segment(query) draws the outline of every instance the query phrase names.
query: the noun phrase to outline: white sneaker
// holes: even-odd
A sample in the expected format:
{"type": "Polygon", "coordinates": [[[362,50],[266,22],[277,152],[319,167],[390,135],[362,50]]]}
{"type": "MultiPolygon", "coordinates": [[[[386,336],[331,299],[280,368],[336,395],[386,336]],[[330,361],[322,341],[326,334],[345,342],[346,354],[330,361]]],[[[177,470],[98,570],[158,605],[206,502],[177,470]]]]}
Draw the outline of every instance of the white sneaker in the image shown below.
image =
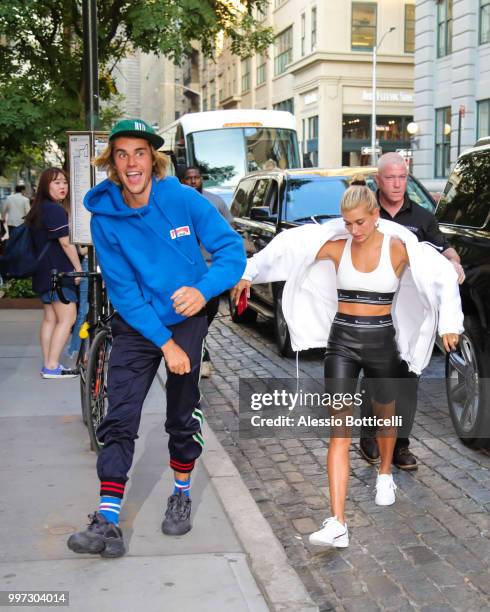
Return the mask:
{"type": "Polygon", "coordinates": [[[314,545],[339,547],[340,548],[348,547],[349,543],[348,529],[346,524],[342,524],[335,515],[323,521],[322,528],[309,536],[309,542],[314,545]]]}
{"type": "Polygon", "coordinates": [[[391,474],[378,474],[376,484],[376,494],[375,501],[376,505],[387,506],[391,505],[395,503],[395,492],[397,488],[396,484],[394,483],[393,478],[391,474]]]}
{"type": "Polygon", "coordinates": [[[211,376],[212,372],[212,365],[210,361],[203,361],[201,364],[200,374],[201,378],[207,378],[211,376]]]}

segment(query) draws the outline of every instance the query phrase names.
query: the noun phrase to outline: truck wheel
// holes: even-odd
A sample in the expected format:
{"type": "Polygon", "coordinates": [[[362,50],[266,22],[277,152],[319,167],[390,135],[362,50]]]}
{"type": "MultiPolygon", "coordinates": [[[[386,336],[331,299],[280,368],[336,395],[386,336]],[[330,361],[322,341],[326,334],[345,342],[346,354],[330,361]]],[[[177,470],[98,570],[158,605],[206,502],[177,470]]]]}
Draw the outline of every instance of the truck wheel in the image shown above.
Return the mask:
{"type": "Polygon", "coordinates": [[[446,355],[446,390],[451,419],[457,434],[465,445],[475,449],[490,447],[490,354],[481,347],[484,336],[479,324],[474,317],[465,317],[464,325],[465,330],[461,336],[459,345],[456,351],[446,355]]]}

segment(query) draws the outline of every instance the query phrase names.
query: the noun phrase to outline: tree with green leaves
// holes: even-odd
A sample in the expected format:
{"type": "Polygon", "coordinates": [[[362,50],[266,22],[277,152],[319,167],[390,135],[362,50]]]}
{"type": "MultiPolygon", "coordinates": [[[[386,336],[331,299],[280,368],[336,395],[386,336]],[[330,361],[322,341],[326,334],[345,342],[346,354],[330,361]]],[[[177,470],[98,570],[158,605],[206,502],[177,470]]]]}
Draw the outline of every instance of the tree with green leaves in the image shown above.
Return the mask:
{"type": "MultiPolygon", "coordinates": [[[[82,7],[82,0],[0,0],[0,174],[13,158],[24,159],[33,151],[43,151],[51,140],[64,149],[67,131],[84,129],[84,106],[82,7]]],[[[266,7],[269,0],[99,0],[97,8],[100,98],[104,101],[118,99],[112,72],[118,61],[137,50],[165,56],[178,63],[192,51],[192,42],[198,42],[205,56],[212,57],[216,38],[223,34],[230,41],[232,52],[242,57],[264,51],[272,40],[272,31],[255,18],[257,11],[266,7]]],[[[103,127],[107,127],[114,117],[107,103],[101,117],[103,127]]]]}

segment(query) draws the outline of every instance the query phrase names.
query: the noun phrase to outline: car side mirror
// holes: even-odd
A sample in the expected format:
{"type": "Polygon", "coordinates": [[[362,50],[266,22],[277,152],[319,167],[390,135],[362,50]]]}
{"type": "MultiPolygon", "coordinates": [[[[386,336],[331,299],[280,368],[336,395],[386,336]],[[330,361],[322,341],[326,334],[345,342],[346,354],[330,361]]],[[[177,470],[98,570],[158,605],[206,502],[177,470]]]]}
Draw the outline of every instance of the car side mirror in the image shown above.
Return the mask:
{"type": "Polygon", "coordinates": [[[258,206],[256,207],[252,207],[250,210],[250,219],[253,220],[258,220],[258,221],[262,220],[262,221],[271,219],[270,218],[270,209],[267,207],[258,206]]]}

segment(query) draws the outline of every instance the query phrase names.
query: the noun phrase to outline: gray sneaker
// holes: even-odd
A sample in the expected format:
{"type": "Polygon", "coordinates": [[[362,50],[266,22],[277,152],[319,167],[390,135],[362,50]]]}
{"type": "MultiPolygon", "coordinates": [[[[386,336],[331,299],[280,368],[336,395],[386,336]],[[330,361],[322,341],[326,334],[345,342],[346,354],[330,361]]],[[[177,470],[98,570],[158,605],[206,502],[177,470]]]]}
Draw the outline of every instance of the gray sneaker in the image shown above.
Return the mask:
{"type": "Polygon", "coordinates": [[[162,532],[167,535],[171,535],[175,536],[184,534],[191,530],[191,523],[190,519],[191,509],[191,500],[183,492],[179,492],[169,497],[164,519],[162,525],[162,532]]]}
{"type": "Polygon", "coordinates": [[[109,558],[121,557],[125,554],[125,550],[122,532],[118,526],[106,520],[104,516],[98,512],[94,512],[92,515],[88,515],[91,521],[86,530],[75,533],[70,536],[67,542],[68,548],[76,553],[100,554],[102,557],[109,558]]]}

